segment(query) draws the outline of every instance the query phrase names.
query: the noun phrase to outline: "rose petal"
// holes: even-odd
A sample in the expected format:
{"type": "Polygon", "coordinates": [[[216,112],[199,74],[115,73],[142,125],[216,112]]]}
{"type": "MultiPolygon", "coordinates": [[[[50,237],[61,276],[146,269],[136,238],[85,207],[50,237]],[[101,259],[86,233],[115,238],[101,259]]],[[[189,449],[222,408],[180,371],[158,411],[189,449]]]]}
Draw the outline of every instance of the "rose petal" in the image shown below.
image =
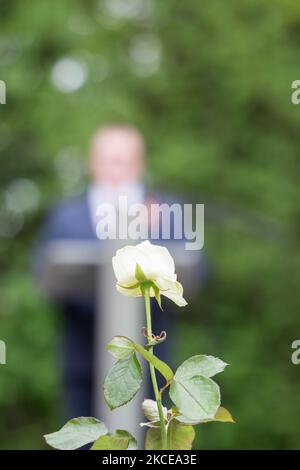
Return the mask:
{"type": "Polygon", "coordinates": [[[164,278],[158,278],[155,282],[158,287],[159,287],[161,295],[163,295],[168,298],[174,302],[179,306],[186,306],[187,304],[186,300],[183,297],[183,288],[181,284],[179,282],[164,278]]]}
{"type": "Polygon", "coordinates": [[[162,277],[167,277],[172,279],[176,276],[175,273],[175,266],[174,261],[168,250],[164,247],[151,244],[148,240],[137,245],[137,249],[147,256],[150,263],[148,272],[152,279],[153,279],[159,276],[162,277]]]}

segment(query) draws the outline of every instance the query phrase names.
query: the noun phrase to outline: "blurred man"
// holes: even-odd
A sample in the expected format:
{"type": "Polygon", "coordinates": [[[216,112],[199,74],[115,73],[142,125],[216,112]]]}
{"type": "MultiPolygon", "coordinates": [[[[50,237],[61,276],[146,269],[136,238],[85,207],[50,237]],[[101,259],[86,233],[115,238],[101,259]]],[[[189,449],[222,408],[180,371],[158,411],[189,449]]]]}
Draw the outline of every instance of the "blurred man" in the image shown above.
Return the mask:
{"type": "MultiPolygon", "coordinates": [[[[97,210],[100,204],[111,204],[117,207],[120,196],[127,196],[128,205],[138,203],[148,204],[154,198],[147,193],[143,180],[143,176],[145,168],[145,146],[143,137],[137,129],[128,125],[111,124],[101,128],[94,135],[91,140],[88,164],[90,179],[90,183],[86,191],[78,197],[59,203],[50,214],[43,230],[40,254],[47,247],[48,243],[57,240],[96,240],[97,210]]],[[[65,301],[59,306],[64,314],[63,352],[62,356],[63,370],[63,379],[68,417],[85,416],[91,415],[93,358],[93,337],[95,305],[95,298],[83,300],[73,300],[65,301]]],[[[166,315],[154,315],[159,321],[159,325],[154,325],[155,331],[159,332],[166,328],[166,315]]],[[[163,353],[164,344],[160,348],[160,354],[163,353]]],[[[105,250],[105,242],[99,241],[103,246],[105,250]]],[[[43,260],[43,256],[39,256],[39,260],[43,260]]]]}

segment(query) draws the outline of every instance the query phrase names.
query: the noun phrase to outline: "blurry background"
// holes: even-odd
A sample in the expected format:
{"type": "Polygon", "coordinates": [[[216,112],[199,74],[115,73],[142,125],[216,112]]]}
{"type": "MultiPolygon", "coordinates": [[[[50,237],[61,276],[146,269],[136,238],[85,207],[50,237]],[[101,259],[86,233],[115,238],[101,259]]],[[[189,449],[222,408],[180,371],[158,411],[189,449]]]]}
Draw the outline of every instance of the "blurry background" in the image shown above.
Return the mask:
{"type": "Polygon", "coordinates": [[[300,231],[299,184],[300,109],[290,103],[291,82],[299,77],[300,4],[292,0],[251,0],[223,2],[216,0],[180,2],[173,0],[61,0],[55,3],[50,0],[0,0],[0,78],[7,83],[7,104],[0,107],[0,156],[1,160],[0,221],[0,338],[7,343],[7,366],[0,366],[0,448],[44,448],[42,435],[60,427],[58,398],[60,387],[55,354],[60,318],[41,299],[30,276],[29,257],[33,242],[46,209],[58,198],[76,193],[85,185],[84,161],[88,139],[95,127],[107,121],[131,121],[144,132],[149,148],[149,181],[154,188],[177,192],[206,205],[206,248],[210,261],[210,280],[196,301],[186,309],[179,320],[177,362],[199,352],[217,355],[233,365],[217,379],[223,389],[223,403],[234,415],[237,425],[209,424],[198,430],[196,448],[299,448],[300,368],[291,364],[291,341],[300,337],[300,256],[299,235],[300,231]]]}

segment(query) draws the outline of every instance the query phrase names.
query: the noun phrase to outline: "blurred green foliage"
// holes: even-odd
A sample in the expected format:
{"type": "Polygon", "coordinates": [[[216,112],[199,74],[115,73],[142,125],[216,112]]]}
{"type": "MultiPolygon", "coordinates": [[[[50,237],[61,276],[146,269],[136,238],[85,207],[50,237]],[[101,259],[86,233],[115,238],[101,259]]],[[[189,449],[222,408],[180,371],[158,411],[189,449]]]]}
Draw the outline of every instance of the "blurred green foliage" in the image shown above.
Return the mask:
{"type": "Polygon", "coordinates": [[[48,0],[0,0],[0,78],[7,83],[7,104],[0,107],[0,156],[1,160],[0,227],[1,237],[0,254],[1,277],[0,336],[7,344],[7,366],[0,366],[0,448],[43,448],[42,434],[59,427],[59,381],[55,359],[59,323],[54,313],[40,298],[30,279],[28,261],[33,240],[46,208],[56,199],[79,191],[85,183],[84,160],[89,136],[98,125],[108,121],[130,121],[141,128],[149,145],[149,181],[152,186],[183,193],[206,205],[206,249],[210,262],[210,279],[198,298],[182,315],[177,335],[181,346],[177,361],[199,352],[217,355],[233,365],[219,379],[223,392],[223,403],[236,419],[237,425],[208,424],[198,430],[197,448],[298,448],[300,439],[299,418],[300,369],[290,363],[291,342],[300,335],[300,299],[297,293],[300,279],[299,233],[300,229],[299,186],[300,111],[290,100],[292,81],[299,78],[300,3],[293,0],[196,1],[156,0],[62,0],[55,2],[48,0]],[[79,67],[83,82],[71,93],[62,92],[62,86],[75,86],[73,82],[61,83],[61,59],[68,57],[79,67]]]}

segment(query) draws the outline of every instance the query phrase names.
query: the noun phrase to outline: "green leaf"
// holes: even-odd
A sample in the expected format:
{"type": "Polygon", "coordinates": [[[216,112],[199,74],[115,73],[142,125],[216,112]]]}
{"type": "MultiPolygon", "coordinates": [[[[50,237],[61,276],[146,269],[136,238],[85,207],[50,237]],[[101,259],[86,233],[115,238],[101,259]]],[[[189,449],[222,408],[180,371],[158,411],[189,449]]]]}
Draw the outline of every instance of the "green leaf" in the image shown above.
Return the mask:
{"type": "Polygon", "coordinates": [[[181,414],[191,419],[196,419],[201,420],[206,419],[210,419],[214,417],[220,405],[220,391],[218,385],[211,379],[200,375],[188,378],[179,374],[177,376],[177,371],[172,382],[170,390],[170,397],[178,409],[181,414]]]}
{"type": "Polygon", "coordinates": [[[196,355],[191,357],[182,363],[176,372],[177,378],[180,374],[180,377],[186,379],[199,375],[209,378],[223,371],[228,364],[227,364],[220,359],[213,356],[200,355],[196,355]]]}
{"type": "Polygon", "coordinates": [[[127,359],[131,357],[135,351],[134,344],[129,338],[122,336],[116,336],[108,343],[107,348],[108,350],[115,358],[120,359],[127,359]]]}
{"type": "Polygon", "coordinates": [[[117,436],[112,435],[108,434],[108,435],[103,436],[96,440],[91,448],[91,450],[124,450],[128,449],[129,439],[124,439],[117,436]]]}
{"type": "Polygon", "coordinates": [[[152,428],[148,430],[146,434],[145,445],[145,450],[162,450],[161,435],[161,433],[160,428],[152,428]]]}
{"type": "Polygon", "coordinates": [[[137,351],[150,363],[162,374],[168,383],[172,381],[174,375],[172,369],[164,362],[151,353],[149,352],[140,345],[134,342],[134,346],[137,351]]]}
{"type": "Polygon", "coordinates": [[[225,408],[221,406],[218,410],[213,420],[214,421],[225,422],[229,422],[234,423],[234,420],[230,412],[225,408]]]}
{"type": "Polygon", "coordinates": [[[167,382],[171,381],[174,375],[172,369],[164,362],[157,357],[152,354],[144,348],[139,344],[135,343],[125,336],[115,336],[107,346],[107,348],[113,355],[119,359],[123,359],[130,358],[132,355],[134,350],[138,351],[142,355],[144,359],[152,364],[163,376],[167,382]]]}
{"type": "Polygon", "coordinates": [[[196,422],[213,419],[220,405],[220,391],[218,386],[210,377],[218,373],[223,371],[227,364],[221,360],[212,356],[198,355],[190,358],[183,363],[176,371],[170,390],[170,397],[182,415],[196,422]]]}
{"type": "Polygon", "coordinates": [[[100,421],[95,418],[89,417],[79,417],[69,421],[58,431],[44,436],[47,443],[53,448],[63,450],[73,450],[81,447],[94,441],[108,432],[106,426],[100,421]]]}
{"type": "Polygon", "coordinates": [[[94,443],[91,450],[137,450],[137,442],[131,434],[126,431],[120,430],[116,430],[115,434],[109,434],[102,436],[98,439],[94,443]]]}
{"type": "MultiPolygon", "coordinates": [[[[168,450],[191,450],[192,446],[195,436],[195,432],[192,426],[187,426],[181,424],[175,420],[173,420],[169,423],[167,436],[168,444],[168,450]]],[[[146,450],[162,450],[161,439],[161,432],[159,428],[152,428],[147,431],[145,445],[146,450]]]]}
{"type": "Polygon", "coordinates": [[[142,370],[135,353],[130,358],[117,361],[107,375],[104,382],[104,397],[110,409],[112,410],[121,406],[129,402],[135,395],[141,386],[142,380],[142,370]]]}
{"type": "Polygon", "coordinates": [[[147,279],[139,264],[137,262],[136,265],[135,272],[135,276],[136,280],[140,283],[144,283],[143,282],[147,281],[147,279]]]}
{"type": "Polygon", "coordinates": [[[122,430],[117,430],[116,433],[117,433],[121,436],[125,437],[125,435],[129,437],[129,442],[127,450],[137,450],[138,448],[137,441],[129,432],[122,430]]]}
{"type": "Polygon", "coordinates": [[[172,420],[169,425],[167,437],[168,441],[168,450],[191,450],[192,446],[195,436],[195,432],[193,426],[188,426],[182,425],[174,420],[172,420]]]}
{"type": "Polygon", "coordinates": [[[211,419],[198,420],[196,419],[190,419],[185,416],[180,415],[175,418],[178,421],[183,424],[189,425],[193,425],[202,424],[210,422],[221,422],[234,423],[232,416],[229,411],[225,408],[221,406],[217,411],[216,415],[211,419]]]}

